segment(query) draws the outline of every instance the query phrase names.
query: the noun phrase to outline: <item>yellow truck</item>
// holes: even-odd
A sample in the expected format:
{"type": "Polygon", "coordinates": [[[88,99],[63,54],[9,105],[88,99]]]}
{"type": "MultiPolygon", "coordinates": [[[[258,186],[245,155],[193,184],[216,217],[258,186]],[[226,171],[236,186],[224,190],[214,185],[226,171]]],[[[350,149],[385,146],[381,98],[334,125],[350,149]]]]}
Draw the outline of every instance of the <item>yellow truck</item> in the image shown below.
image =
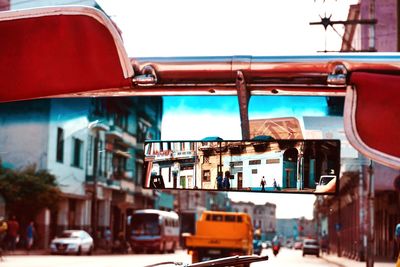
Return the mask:
{"type": "Polygon", "coordinates": [[[213,211],[204,211],[196,224],[196,231],[195,235],[185,235],[185,246],[188,250],[188,253],[192,255],[192,263],[213,259],[237,255],[249,255],[253,254],[253,228],[250,216],[245,213],[213,211]]]}

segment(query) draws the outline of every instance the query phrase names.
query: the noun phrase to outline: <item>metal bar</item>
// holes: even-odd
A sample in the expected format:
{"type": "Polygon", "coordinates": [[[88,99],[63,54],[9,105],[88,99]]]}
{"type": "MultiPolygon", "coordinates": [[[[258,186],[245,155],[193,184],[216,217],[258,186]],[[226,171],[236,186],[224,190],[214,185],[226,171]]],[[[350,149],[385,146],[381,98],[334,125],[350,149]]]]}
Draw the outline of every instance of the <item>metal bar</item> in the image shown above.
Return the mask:
{"type": "MultiPolygon", "coordinates": [[[[335,21],[330,21],[329,23],[330,25],[339,24],[346,25],[363,24],[377,24],[377,19],[361,19],[359,20],[353,20],[341,21],[343,20],[335,21]]],[[[320,21],[318,22],[310,22],[309,25],[320,25],[324,24],[320,21]]]]}
{"type": "Polygon", "coordinates": [[[240,111],[241,124],[242,134],[242,140],[246,140],[250,139],[250,130],[248,114],[248,107],[250,96],[250,94],[246,87],[245,79],[243,74],[242,71],[237,71],[236,85],[240,111]]]}

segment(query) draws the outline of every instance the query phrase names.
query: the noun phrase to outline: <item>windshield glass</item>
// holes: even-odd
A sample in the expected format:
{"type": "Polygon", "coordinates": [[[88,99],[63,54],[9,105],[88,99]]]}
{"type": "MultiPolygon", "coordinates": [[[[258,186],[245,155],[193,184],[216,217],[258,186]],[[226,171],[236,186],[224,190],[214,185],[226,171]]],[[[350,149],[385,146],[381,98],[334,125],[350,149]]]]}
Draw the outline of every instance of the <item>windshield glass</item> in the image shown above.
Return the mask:
{"type": "Polygon", "coordinates": [[[315,240],[308,240],[304,242],[304,245],[318,246],[318,242],[315,240]]]}
{"type": "Polygon", "coordinates": [[[78,233],[70,232],[64,232],[59,236],[62,238],[79,238],[79,234],[78,233]]]}
{"type": "Polygon", "coordinates": [[[134,214],[131,219],[132,235],[138,236],[153,235],[160,235],[160,228],[159,215],[155,214],[134,214]]]}

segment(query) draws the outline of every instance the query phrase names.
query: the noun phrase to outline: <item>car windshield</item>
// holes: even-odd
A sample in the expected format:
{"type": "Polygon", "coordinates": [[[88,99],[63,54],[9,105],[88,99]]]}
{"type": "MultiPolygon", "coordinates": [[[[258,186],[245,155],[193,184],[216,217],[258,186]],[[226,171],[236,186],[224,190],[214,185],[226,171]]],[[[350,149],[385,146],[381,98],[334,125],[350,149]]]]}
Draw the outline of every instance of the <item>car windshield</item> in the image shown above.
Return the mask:
{"type": "Polygon", "coordinates": [[[63,232],[60,236],[60,238],[79,238],[79,233],[75,232],[63,232]]]}
{"type": "Polygon", "coordinates": [[[305,245],[309,245],[316,246],[318,245],[318,242],[315,240],[308,240],[304,242],[305,245]]]}
{"type": "MultiPolygon", "coordinates": [[[[0,223],[0,238],[4,234],[5,266],[69,266],[77,264],[75,257],[37,256],[31,254],[51,254],[50,241],[57,237],[78,238],[79,232],[64,232],[68,228],[88,232],[93,239],[93,244],[72,247],[57,245],[58,253],[95,254],[85,259],[85,266],[103,267],[113,265],[130,266],[133,262],[139,266],[172,261],[191,263],[228,256],[253,254],[268,255],[272,264],[291,266],[305,265],[324,266],[354,266],[358,261],[395,262],[399,253],[400,239],[394,231],[400,220],[400,171],[371,160],[354,148],[345,133],[344,121],[356,119],[344,111],[347,95],[354,88],[327,83],[328,75],[347,75],[346,70],[319,70],[315,62],[324,61],[333,66],[335,62],[321,57],[342,52],[395,52],[399,50],[398,2],[379,0],[252,1],[247,3],[226,0],[193,2],[174,0],[129,1],[91,0],[24,1],[0,0],[0,15],[6,12],[46,6],[84,5],[104,13],[118,29],[131,65],[140,59],[152,63],[155,57],[166,65],[135,65],[134,74],[141,74],[155,66],[171,77],[168,84],[149,93],[149,83],[134,92],[127,88],[117,88],[105,98],[100,89],[87,98],[78,93],[71,98],[61,97],[0,103],[0,215],[7,223],[8,233],[0,223]],[[320,158],[303,158],[304,154],[293,150],[278,159],[250,159],[247,163],[252,185],[245,179],[244,162],[233,149],[224,151],[229,155],[223,160],[213,154],[200,157],[186,141],[201,140],[205,143],[217,140],[243,140],[243,109],[247,111],[250,137],[260,140],[296,139],[301,140],[340,140],[340,165],[337,172],[327,146],[320,158]],[[203,56],[218,66],[210,79],[225,67],[215,56],[229,56],[229,66],[246,70],[247,58],[237,55],[252,55],[255,63],[273,55],[267,71],[280,71],[275,75],[266,74],[258,80],[251,80],[245,70],[231,85],[222,80],[220,89],[204,78],[208,92],[197,93],[204,88],[191,80],[182,82],[180,75],[189,62],[203,56]],[[155,152],[156,156],[168,162],[167,166],[159,166],[154,176],[145,157],[145,142],[150,140],[169,141],[155,152]],[[229,223],[213,220],[201,223],[203,211],[231,212],[236,214],[224,217],[229,223]],[[320,246],[320,257],[302,257],[302,244],[320,246]],[[167,190],[145,188],[146,171],[152,174],[167,190]],[[337,191],[329,195],[307,194],[332,183],[337,191]],[[146,214],[153,211],[173,212],[169,220],[160,220],[158,215],[146,214]],[[265,188],[266,193],[232,192],[238,188],[249,191],[251,187],[265,188]],[[197,176],[195,163],[214,167],[218,172],[203,169],[197,176]],[[176,57],[185,57],[172,73],[162,67],[177,63],[176,57]],[[319,79],[323,71],[324,85],[330,89],[325,91],[311,82],[319,79]],[[219,176],[229,182],[228,190],[218,190],[219,176]],[[250,218],[232,222],[238,213],[246,213],[250,218]],[[243,93],[257,82],[267,89],[252,88],[248,96],[243,93]],[[275,60],[295,64],[285,68],[279,68],[275,60]],[[31,253],[20,257],[12,251],[27,250],[31,253]],[[180,154],[173,151],[170,141],[176,141],[180,154]],[[301,70],[300,77],[291,75],[292,68],[301,70]],[[279,163],[279,176],[269,171],[279,163]],[[272,244],[280,249],[277,256],[273,257],[272,244]],[[312,65],[302,66],[311,57],[315,61],[312,65]],[[184,83],[184,89],[173,90],[180,83],[184,83]],[[311,189],[305,194],[299,194],[299,189],[311,189]],[[259,245],[253,246],[253,240],[261,240],[259,245]],[[187,185],[196,185],[187,191],[187,185]]],[[[380,62],[374,55],[365,54],[377,62],[367,68],[356,66],[368,74],[382,73],[380,62]]],[[[38,56],[51,68],[53,50],[38,56]]],[[[22,74],[16,72],[12,78],[17,88],[22,74]]],[[[375,100],[383,105],[370,113],[381,113],[386,105],[379,99],[375,100]]],[[[83,39],[79,42],[96,46],[97,40],[83,39]]],[[[7,96],[17,89],[0,87],[7,96]]],[[[52,79],[43,74],[39,80],[45,84],[52,79]]],[[[84,68],[99,69],[107,66],[93,64],[84,68]]],[[[65,32],[59,32],[58,39],[66,43],[65,32]]],[[[86,29],[87,25],[74,25],[77,32],[86,29]]],[[[384,54],[383,61],[393,62],[390,54],[384,54]]],[[[79,45],[68,48],[71,52],[80,50],[79,45]]],[[[205,68],[192,63],[194,70],[205,68]]],[[[12,23],[12,19],[4,15],[4,21],[12,23]]],[[[22,43],[30,43],[29,39],[21,37],[22,43]]],[[[11,45],[12,50],[18,51],[18,45],[11,45]]],[[[362,122],[369,125],[367,115],[362,122]]],[[[18,23],[31,22],[25,18],[18,23]]],[[[307,155],[314,155],[310,148],[307,155]]],[[[392,75],[398,75],[394,68],[392,75]]]]}

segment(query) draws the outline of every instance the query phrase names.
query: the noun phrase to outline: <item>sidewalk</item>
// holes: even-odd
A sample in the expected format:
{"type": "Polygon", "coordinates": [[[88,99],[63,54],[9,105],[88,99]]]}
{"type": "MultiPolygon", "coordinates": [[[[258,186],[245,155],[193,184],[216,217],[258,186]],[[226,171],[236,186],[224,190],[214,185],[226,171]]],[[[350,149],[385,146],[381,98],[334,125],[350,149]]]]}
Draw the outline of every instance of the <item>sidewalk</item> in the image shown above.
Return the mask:
{"type": "MultiPolygon", "coordinates": [[[[19,249],[16,250],[12,252],[11,251],[7,251],[3,252],[3,256],[15,256],[34,255],[50,255],[50,251],[45,249],[34,249],[28,252],[27,250],[19,249]]],[[[102,249],[98,249],[92,253],[94,254],[92,255],[105,255],[112,254],[102,249]]]]}
{"type": "MultiPolygon", "coordinates": [[[[339,257],[338,258],[336,254],[332,254],[326,255],[328,254],[322,254],[321,257],[328,262],[331,263],[335,264],[341,267],[364,267],[366,266],[366,262],[362,262],[354,260],[344,257],[339,257]]],[[[379,267],[394,267],[396,263],[392,262],[374,262],[374,266],[379,267]]]]}

